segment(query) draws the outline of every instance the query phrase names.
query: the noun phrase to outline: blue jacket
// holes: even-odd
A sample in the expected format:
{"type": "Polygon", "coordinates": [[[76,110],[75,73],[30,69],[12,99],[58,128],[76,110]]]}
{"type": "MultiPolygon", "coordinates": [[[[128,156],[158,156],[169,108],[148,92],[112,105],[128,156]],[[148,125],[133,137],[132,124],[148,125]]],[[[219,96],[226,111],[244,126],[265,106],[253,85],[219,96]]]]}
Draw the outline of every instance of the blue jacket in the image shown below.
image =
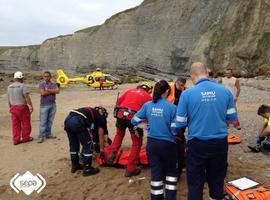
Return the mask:
{"type": "Polygon", "coordinates": [[[188,141],[195,137],[202,140],[208,140],[218,138],[224,138],[228,135],[226,121],[233,122],[237,120],[237,114],[234,105],[234,101],[233,96],[229,90],[223,86],[212,81],[210,81],[206,78],[201,78],[194,86],[182,93],[179,104],[177,110],[177,115],[174,123],[172,123],[172,129],[175,134],[178,128],[188,126],[188,141]]]}
{"type": "Polygon", "coordinates": [[[132,117],[131,123],[136,126],[137,125],[141,122],[145,120],[147,120],[149,125],[148,126],[148,137],[150,137],[156,139],[169,141],[175,143],[176,143],[174,137],[174,136],[171,131],[171,124],[175,118],[176,112],[176,106],[168,102],[165,98],[160,98],[156,103],[150,102],[145,103],[143,107],[139,110],[133,118],[132,117]]]}

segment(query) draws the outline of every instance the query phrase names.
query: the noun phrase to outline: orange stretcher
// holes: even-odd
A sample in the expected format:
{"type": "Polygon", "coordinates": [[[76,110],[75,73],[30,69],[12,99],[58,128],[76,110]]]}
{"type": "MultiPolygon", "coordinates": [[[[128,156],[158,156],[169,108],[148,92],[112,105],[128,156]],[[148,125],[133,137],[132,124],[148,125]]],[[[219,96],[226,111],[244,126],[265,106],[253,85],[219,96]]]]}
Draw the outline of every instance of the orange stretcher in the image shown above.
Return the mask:
{"type": "Polygon", "coordinates": [[[231,144],[236,144],[241,143],[241,138],[240,137],[230,133],[229,135],[228,133],[228,143],[231,144]]]}

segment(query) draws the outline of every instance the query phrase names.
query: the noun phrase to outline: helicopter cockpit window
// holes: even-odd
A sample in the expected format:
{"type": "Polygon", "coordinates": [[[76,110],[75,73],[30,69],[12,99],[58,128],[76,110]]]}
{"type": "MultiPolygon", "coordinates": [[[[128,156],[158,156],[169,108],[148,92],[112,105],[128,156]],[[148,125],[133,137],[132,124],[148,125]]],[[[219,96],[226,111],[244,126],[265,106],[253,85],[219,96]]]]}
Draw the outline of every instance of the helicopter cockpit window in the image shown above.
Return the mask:
{"type": "Polygon", "coordinates": [[[111,76],[107,76],[106,75],[105,80],[112,81],[112,80],[111,76]]]}
{"type": "Polygon", "coordinates": [[[105,77],[95,77],[95,81],[104,81],[105,79],[105,77]]]}

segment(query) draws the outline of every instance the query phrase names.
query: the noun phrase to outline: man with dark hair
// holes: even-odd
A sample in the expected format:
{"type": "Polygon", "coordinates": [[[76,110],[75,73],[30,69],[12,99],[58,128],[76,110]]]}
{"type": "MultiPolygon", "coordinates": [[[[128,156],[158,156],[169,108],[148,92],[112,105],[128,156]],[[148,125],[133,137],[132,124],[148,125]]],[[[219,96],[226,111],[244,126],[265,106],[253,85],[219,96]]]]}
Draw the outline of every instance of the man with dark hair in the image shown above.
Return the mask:
{"type": "MultiPolygon", "coordinates": [[[[230,90],[233,95],[234,98],[235,108],[237,110],[236,104],[238,100],[240,93],[240,85],[239,80],[235,77],[233,75],[233,70],[231,68],[227,68],[225,71],[225,78],[224,76],[221,80],[221,84],[222,84],[227,88],[230,90]]],[[[240,123],[238,119],[237,118],[237,122],[236,120],[233,125],[237,130],[241,130],[240,123]]]]}
{"type": "Polygon", "coordinates": [[[13,143],[15,145],[19,144],[22,142],[28,142],[34,140],[32,139],[34,138],[30,137],[31,129],[31,114],[33,111],[33,107],[27,86],[23,83],[23,77],[24,79],[22,72],[18,71],[14,73],[14,83],[8,86],[7,95],[8,93],[8,102],[12,119],[12,123],[13,143]],[[22,140],[21,142],[21,138],[22,136],[22,140]]]}
{"type": "Polygon", "coordinates": [[[252,150],[254,152],[258,152],[262,151],[262,142],[265,140],[270,139],[270,107],[266,105],[261,105],[258,109],[257,114],[265,119],[263,123],[259,129],[259,131],[257,137],[257,145],[253,147],[252,146],[248,146],[248,148],[252,150]]]}
{"type": "Polygon", "coordinates": [[[56,111],[56,104],[55,102],[56,98],[56,94],[58,94],[60,90],[56,83],[51,81],[51,73],[48,71],[44,71],[43,76],[44,82],[40,83],[39,86],[39,91],[41,95],[40,108],[40,123],[39,142],[37,143],[43,143],[45,139],[45,138],[50,139],[54,139],[57,137],[53,136],[52,137],[51,129],[55,115],[56,111]]]}
{"type": "MultiPolygon", "coordinates": [[[[184,167],[185,169],[186,151],[186,139],[184,134],[185,130],[185,128],[178,130],[178,134],[175,138],[177,143],[178,149],[178,159],[179,179],[181,175],[184,167]]],[[[167,98],[168,101],[173,104],[177,106],[178,106],[179,101],[182,93],[186,88],[185,86],[186,82],[186,79],[182,77],[179,77],[175,82],[170,84],[170,92],[167,98]]]]}
{"type": "Polygon", "coordinates": [[[170,84],[170,93],[168,97],[167,96],[167,100],[171,103],[175,104],[177,106],[182,92],[186,89],[185,85],[186,83],[186,79],[182,77],[179,77],[175,82],[170,84]]]}

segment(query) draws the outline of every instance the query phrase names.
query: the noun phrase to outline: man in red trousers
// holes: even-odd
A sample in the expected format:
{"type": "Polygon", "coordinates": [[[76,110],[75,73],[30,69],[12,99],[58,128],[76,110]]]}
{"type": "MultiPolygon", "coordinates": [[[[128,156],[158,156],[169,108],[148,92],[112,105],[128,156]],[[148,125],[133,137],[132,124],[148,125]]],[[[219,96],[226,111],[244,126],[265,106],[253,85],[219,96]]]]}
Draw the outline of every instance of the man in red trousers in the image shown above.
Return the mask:
{"type": "Polygon", "coordinates": [[[28,142],[34,140],[32,139],[34,138],[30,137],[31,129],[31,114],[33,111],[33,107],[27,86],[23,83],[23,76],[22,72],[18,71],[14,73],[14,83],[8,86],[8,91],[7,89],[9,106],[12,119],[13,144],[15,145],[19,144],[23,142],[28,142]],[[22,136],[22,141],[21,139],[22,136]]]}
{"type": "Polygon", "coordinates": [[[136,176],[136,175],[140,174],[141,170],[137,168],[137,164],[142,143],[143,133],[143,129],[139,128],[135,131],[133,126],[130,121],[138,110],[148,101],[152,99],[150,95],[152,91],[152,86],[149,82],[145,82],[141,84],[136,88],[130,89],[120,96],[117,102],[116,111],[115,109],[116,125],[117,131],[114,139],[112,145],[108,147],[107,151],[108,155],[107,164],[113,164],[114,159],[120,148],[124,137],[126,128],[128,128],[131,135],[132,146],[125,174],[126,177],[136,176]]]}

